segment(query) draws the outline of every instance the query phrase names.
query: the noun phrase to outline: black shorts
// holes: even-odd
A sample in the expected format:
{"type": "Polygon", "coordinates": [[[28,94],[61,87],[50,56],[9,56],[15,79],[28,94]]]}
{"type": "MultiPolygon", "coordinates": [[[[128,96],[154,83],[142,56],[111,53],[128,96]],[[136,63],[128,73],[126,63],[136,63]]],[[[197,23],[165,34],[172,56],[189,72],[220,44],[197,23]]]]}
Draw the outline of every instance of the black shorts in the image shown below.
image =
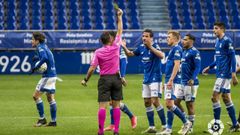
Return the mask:
{"type": "Polygon", "coordinates": [[[115,100],[121,100],[123,99],[122,88],[122,83],[120,78],[119,75],[103,75],[103,77],[102,75],[98,81],[98,102],[106,102],[112,100],[110,99],[115,100]]]}

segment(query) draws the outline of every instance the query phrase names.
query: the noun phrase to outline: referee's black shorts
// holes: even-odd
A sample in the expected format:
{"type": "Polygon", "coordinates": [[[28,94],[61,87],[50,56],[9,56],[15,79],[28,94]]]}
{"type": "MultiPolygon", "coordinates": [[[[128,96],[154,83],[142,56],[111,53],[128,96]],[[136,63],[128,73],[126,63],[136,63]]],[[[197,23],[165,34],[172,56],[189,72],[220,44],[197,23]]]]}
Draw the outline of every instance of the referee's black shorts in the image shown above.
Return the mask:
{"type": "Polygon", "coordinates": [[[106,102],[112,100],[110,99],[115,100],[121,100],[123,99],[122,88],[122,83],[120,78],[118,74],[114,74],[116,75],[101,75],[99,80],[98,81],[98,102],[106,102]]]}

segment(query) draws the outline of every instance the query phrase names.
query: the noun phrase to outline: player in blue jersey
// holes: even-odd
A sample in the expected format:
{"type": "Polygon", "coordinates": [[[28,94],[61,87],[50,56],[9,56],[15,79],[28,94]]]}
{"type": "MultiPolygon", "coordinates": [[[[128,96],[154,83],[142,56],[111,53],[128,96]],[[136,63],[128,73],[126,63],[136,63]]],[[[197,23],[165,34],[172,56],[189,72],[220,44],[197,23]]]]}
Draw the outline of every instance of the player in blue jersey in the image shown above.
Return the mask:
{"type": "MultiPolygon", "coordinates": [[[[120,47],[120,75],[122,82],[122,83],[125,87],[127,84],[127,83],[125,79],[126,73],[127,61],[128,63],[127,58],[127,57],[122,47],[120,47]]],[[[125,113],[126,115],[127,113],[127,115],[131,121],[132,130],[133,129],[135,129],[137,125],[137,117],[135,116],[134,115],[130,110],[125,103],[121,102],[120,103],[120,107],[121,111],[125,113]]],[[[112,131],[114,130],[114,126],[113,111],[112,104],[110,104],[110,111],[111,119],[111,123],[108,127],[104,128],[104,131],[112,131]]],[[[111,31],[109,32],[111,36],[115,39],[116,33],[118,32],[114,31],[111,31]]],[[[126,44],[126,41],[124,40],[123,39],[122,44],[126,44]]]]}
{"type": "MultiPolygon", "coordinates": [[[[198,75],[200,71],[201,67],[201,61],[200,52],[193,46],[195,39],[194,35],[188,34],[183,38],[182,43],[182,45],[184,49],[182,54],[181,65],[181,81],[182,87],[180,90],[176,91],[177,99],[176,101],[175,99],[175,103],[177,106],[181,106],[180,104],[182,100],[185,100],[188,112],[188,120],[192,122],[192,127],[190,128],[190,132],[193,132],[193,126],[195,118],[195,113],[194,102],[196,97],[199,84],[198,75]]],[[[181,134],[182,132],[182,130],[181,130],[177,133],[181,134]]]]}
{"type": "Polygon", "coordinates": [[[158,115],[161,121],[163,127],[165,127],[166,123],[166,121],[164,113],[164,109],[162,105],[161,105],[158,97],[159,95],[157,94],[161,93],[161,83],[162,79],[161,68],[161,63],[160,59],[164,58],[164,54],[161,50],[160,52],[160,48],[158,44],[154,44],[153,39],[153,33],[151,29],[145,29],[142,34],[142,38],[143,44],[142,44],[135,49],[137,50],[132,51],[128,50],[128,49],[124,43],[122,46],[127,56],[140,56],[144,67],[144,77],[142,87],[143,85],[142,92],[142,96],[144,99],[144,103],[146,108],[146,112],[149,124],[149,128],[146,130],[142,132],[145,133],[156,133],[156,130],[154,122],[154,110],[152,106],[153,104],[155,107],[158,115]]]}
{"type": "Polygon", "coordinates": [[[167,37],[167,42],[168,44],[171,48],[169,52],[166,64],[165,71],[165,82],[164,89],[165,87],[164,93],[164,97],[166,101],[166,105],[168,109],[167,114],[167,119],[168,117],[167,123],[167,127],[164,131],[156,133],[159,135],[168,135],[172,134],[172,126],[174,115],[174,114],[178,116],[180,118],[184,125],[183,124],[182,133],[183,135],[187,134],[187,133],[192,125],[192,123],[188,120],[186,118],[182,111],[174,104],[174,100],[176,99],[174,92],[179,90],[181,87],[180,82],[181,84],[181,76],[179,72],[181,59],[182,51],[182,49],[180,45],[178,45],[180,36],[179,32],[175,31],[169,31],[167,37]]]}
{"type": "Polygon", "coordinates": [[[225,103],[230,119],[231,117],[232,123],[232,127],[230,128],[230,132],[236,132],[240,128],[239,124],[236,119],[234,105],[231,99],[231,95],[230,91],[231,87],[231,80],[234,86],[238,85],[238,80],[236,76],[236,66],[235,51],[232,44],[232,40],[227,36],[225,34],[225,27],[224,23],[219,22],[215,22],[217,23],[214,23],[214,27],[213,31],[217,38],[215,46],[215,54],[216,60],[210,65],[203,70],[203,73],[207,73],[210,69],[216,66],[216,77],[217,77],[213,90],[212,100],[213,104],[214,119],[216,120],[220,120],[221,108],[220,100],[220,96],[222,96],[223,102],[225,103]]]}
{"type": "Polygon", "coordinates": [[[33,34],[32,41],[32,47],[35,47],[37,51],[37,56],[39,60],[39,63],[32,69],[31,73],[35,72],[42,64],[46,63],[47,65],[47,69],[46,71],[42,73],[42,77],[38,83],[36,87],[36,89],[33,95],[33,98],[36,103],[37,109],[40,117],[36,124],[34,126],[39,127],[46,124],[46,126],[57,126],[56,119],[56,113],[57,111],[56,102],[54,98],[55,91],[56,77],[56,70],[55,66],[54,57],[52,53],[48,47],[45,43],[45,37],[42,33],[38,32],[34,32],[33,34]],[[46,93],[47,99],[50,105],[50,108],[51,120],[48,124],[44,114],[44,109],[43,102],[41,98],[41,96],[45,91],[46,93]]]}

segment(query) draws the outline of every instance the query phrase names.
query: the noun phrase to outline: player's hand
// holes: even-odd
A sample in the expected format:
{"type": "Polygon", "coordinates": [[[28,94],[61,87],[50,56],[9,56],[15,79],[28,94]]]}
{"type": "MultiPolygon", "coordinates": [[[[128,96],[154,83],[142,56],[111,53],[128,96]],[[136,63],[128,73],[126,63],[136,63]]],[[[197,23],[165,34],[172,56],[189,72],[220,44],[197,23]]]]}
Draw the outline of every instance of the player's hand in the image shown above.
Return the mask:
{"type": "Polygon", "coordinates": [[[126,87],[127,86],[127,82],[123,76],[121,79],[121,81],[123,86],[126,87]]]}
{"type": "Polygon", "coordinates": [[[173,80],[169,80],[167,84],[167,88],[170,89],[174,88],[173,87],[173,80]]]}
{"type": "Polygon", "coordinates": [[[232,76],[232,82],[235,87],[238,83],[238,80],[236,76],[236,73],[233,73],[232,76]]]}
{"type": "Polygon", "coordinates": [[[117,14],[119,17],[123,15],[123,11],[119,8],[118,7],[117,14]]]}
{"type": "Polygon", "coordinates": [[[38,69],[34,67],[34,69],[33,67],[29,73],[29,75],[31,75],[38,69]]]}
{"type": "Polygon", "coordinates": [[[124,47],[128,46],[127,45],[125,38],[124,40],[123,38],[121,46],[122,45],[124,47]]]}
{"type": "Polygon", "coordinates": [[[85,88],[87,86],[87,82],[84,80],[82,80],[81,83],[85,88]]]}
{"type": "Polygon", "coordinates": [[[37,56],[33,56],[32,59],[33,62],[37,61],[39,58],[37,56]]]}
{"type": "Polygon", "coordinates": [[[188,82],[189,87],[190,86],[193,86],[194,82],[194,80],[190,79],[188,82]]]}
{"type": "Polygon", "coordinates": [[[210,67],[209,66],[205,68],[204,68],[202,72],[203,75],[207,75],[207,74],[209,71],[210,67]]]}

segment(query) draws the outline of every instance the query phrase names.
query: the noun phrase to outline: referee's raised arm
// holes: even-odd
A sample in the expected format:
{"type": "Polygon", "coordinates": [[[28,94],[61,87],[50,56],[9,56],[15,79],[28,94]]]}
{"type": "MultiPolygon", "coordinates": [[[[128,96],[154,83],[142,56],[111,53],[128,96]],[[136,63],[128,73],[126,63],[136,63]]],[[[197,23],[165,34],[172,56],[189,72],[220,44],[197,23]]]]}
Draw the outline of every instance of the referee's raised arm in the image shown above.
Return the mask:
{"type": "Polygon", "coordinates": [[[117,24],[118,30],[117,31],[117,35],[122,35],[123,27],[122,18],[123,12],[119,7],[117,10],[117,22],[118,20],[117,24]]]}

